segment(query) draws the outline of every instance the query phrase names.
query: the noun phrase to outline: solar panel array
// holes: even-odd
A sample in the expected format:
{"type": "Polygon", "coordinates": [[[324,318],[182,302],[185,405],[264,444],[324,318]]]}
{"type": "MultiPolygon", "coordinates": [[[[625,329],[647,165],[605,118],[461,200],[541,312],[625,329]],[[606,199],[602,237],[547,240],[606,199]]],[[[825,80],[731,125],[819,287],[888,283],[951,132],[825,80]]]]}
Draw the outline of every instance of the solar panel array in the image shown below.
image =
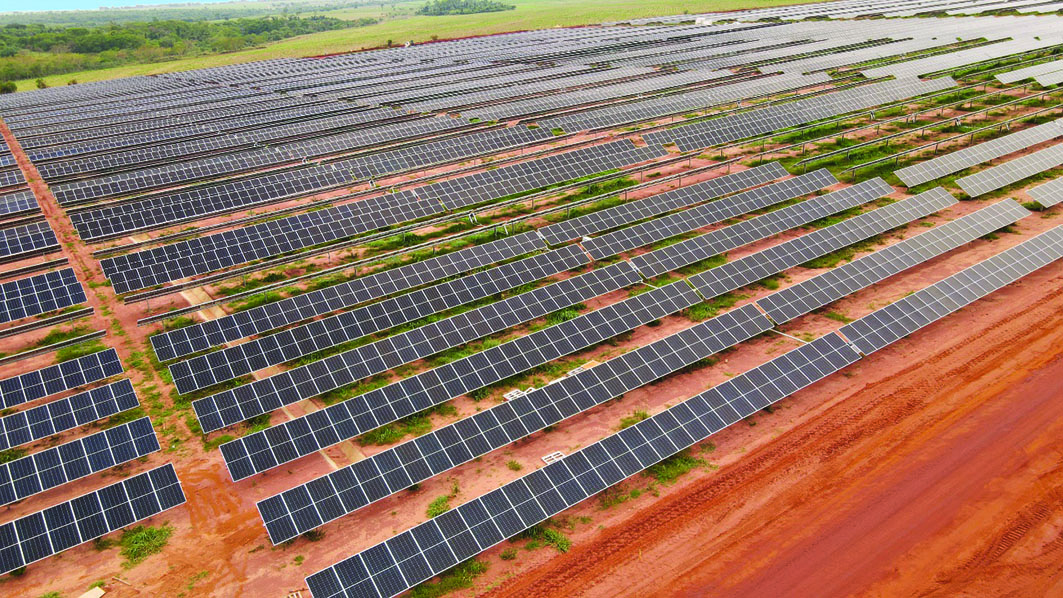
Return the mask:
{"type": "MultiPolygon", "coordinates": [[[[787,396],[859,360],[860,356],[833,333],[793,350],[671,408],[575,452],[558,461],[507,484],[308,577],[307,584],[315,598],[339,598],[345,596],[388,597],[397,594],[562,511],[696,443],[787,396]]],[[[342,488],[341,497],[357,496],[360,488],[342,488]]]]}
{"type": "Polygon", "coordinates": [[[957,310],[966,305],[1027,275],[1038,269],[1063,257],[1063,227],[1057,227],[972,266],[960,272],[893,303],[841,328],[840,332],[864,354],[870,354],[957,310]]]}
{"type": "Polygon", "coordinates": [[[937,225],[929,230],[837,267],[815,277],[780,290],[756,302],[774,322],[781,324],[819,308],[904,270],[912,267],[1024,218],[1030,213],[1013,200],[1007,199],[952,221],[937,225]]]}
{"type": "MultiPolygon", "coordinates": [[[[630,141],[623,140],[449,180],[419,188],[381,196],[161,247],[101,260],[101,265],[117,293],[122,293],[192,276],[310,246],[325,243],[401,222],[441,213],[444,208],[456,209],[662,156],[664,151],[633,147],[630,141]]],[[[95,219],[94,224],[114,224],[95,219]]]]}
{"type": "Polygon", "coordinates": [[[58,241],[48,222],[42,221],[3,229],[0,229],[0,261],[12,261],[54,252],[59,249],[58,241]]]}
{"type": "Polygon", "coordinates": [[[259,502],[258,507],[272,542],[278,544],[386,496],[393,494],[588,409],[656,380],[771,328],[771,323],[752,305],[746,305],[536,390],[448,426],[444,427],[315,480],[259,502]]]}
{"type": "Polygon", "coordinates": [[[941,187],[908,199],[867,212],[758,252],[691,276],[689,280],[704,297],[715,297],[753,283],[813,259],[827,254],[946,208],[958,202],[941,187]]]}
{"type": "Polygon", "coordinates": [[[1027,192],[1037,203],[1046,208],[1054,206],[1063,201],[1063,177],[1061,177],[1030,189],[1027,192]]]}
{"type": "Polygon", "coordinates": [[[233,480],[240,480],[393,421],[587,347],[697,303],[701,300],[685,282],[680,281],[630,298],[576,318],[515,339],[465,358],[402,380],[311,414],[222,445],[221,450],[233,480]]]}
{"type": "Polygon", "coordinates": [[[609,208],[543,227],[539,231],[551,246],[616,228],[682,208],[773,181],[790,174],[777,162],[771,162],[745,170],[721,176],[688,186],[674,189],[642,199],[631,201],[609,208]]]}
{"type": "Polygon", "coordinates": [[[0,189],[4,189],[17,186],[24,185],[26,182],[25,178],[20,169],[16,167],[10,167],[6,168],[0,168],[0,189]]]}
{"type": "Polygon", "coordinates": [[[54,311],[82,303],[87,300],[84,290],[71,267],[49,272],[0,284],[0,322],[8,322],[54,311]]]}
{"type": "Polygon", "coordinates": [[[781,203],[838,183],[837,179],[826,169],[822,169],[741,193],[724,199],[712,202],[587,240],[583,244],[592,258],[599,259],[647,245],[720,222],[729,218],[781,203]]]}
{"type": "Polygon", "coordinates": [[[608,105],[541,120],[538,124],[547,129],[559,129],[570,132],[604,128],[666,116],[691,110],[704,109],[720,104],[767,94],[781,93],[809,85],[826,82],[830,79],[824,73],[808,76],[782,75],[729,84],[616,105],[608,105]]]}
{"type": "Polygon", "coordinates": [[[116,352],[113,348],[86,355],[24,374],[0,380],[0,408],[5,409],[52,395],[119,374],[123,369],[116,352]]]}
{"type": "Polygon", "coordinates": [[[127,378],[116,382],[0,418],[0,450],[4,450],[50,436],[137,407],[139,403],[131,383],[127,378]]]}
{"type": "Polygon", "coordinates": [[[907,186],[912,187],[1021,150],[1063,135],[1063,120],[1055,120],[955,151],[897,170],[896,174],[907,186]]]}
{"type": "Polygon", "coordinates": [[[164,362],[250,336],[292,324],[334,311],[366,302],[529,253],[546,248],[545,244],[535,232],[519,234],[425,260],[363,276],[347,282],[306,293],[216,319],[152,336],[151,340],[153,348],[160,361],[164,362]]]}
{"type": "Polygon", "coordinates": [[[675,143],[681,151],[690,151],[761,135],[848,113],[902,100],[929,93],[955,87],[955,81],[947,77],[930,81],[910,80],[901,80],[876,83],[799,100],[769,106],[705,121],[647,134],[642,137],[649,144],[675,143]]]}
{"type": "Polygon", "coordinates": [[[402,222],[442,213],[444,209],[436,202],[419,200],[407,191],[376,197],[197,238],[101,260],[101,267],[117,293],[124,293],[308,247],[327,243],[402,222]]]}
{"type": "Polygon", "coordinates": [[[6,505],[64,484],[130,461],[161,450],[149,417],[144,417],[27,456],[0,464],[0,505],[6,505]]]}
{"type": "Polygon", "coordinates": [[[640,278],[628,264],[616,264],[580,275],[403,333],[368,344],[302,367],[282,372],[247,385],[193,402],[193,406],[204,430],[213,430],[325,391],[339,382],[360,380],[413,361],[532,320],[588,299],[637,283],[640,278]]]}
{"type": "Polygon", "coordinates": [[[30,212],[39,210],[39,205],[32,191],[28,190],[22,190],[4,194],[0,194],[0,216],[7,216],[30,212]]]}
{"type": "Polygon", "coordinates": [[[19,518],[0,526],[0,572],[6,573],[120,529],[184,503],[185,497],[172,465],[167,464],[51,507],[19,518]]]}
{"type": "Polygon", "coordinates": [[[956,184],[971,197],[976,197],[996,190],[1042,172],[1063,165],[1063,144],[1058,144],[1020,157],[1004,163],[970,175],[957,179],[956,184]]]}
{"type": "Polygon", "coordinates": [[[524,192],[661,157],[667,154],[660,147],[635,147],[630,140],[620,140],[494,169],[413,189],[413,193],[422,200],[435,200],[441,203],[448,209],[458,209],[475,205],[517,193],[524,192]]]}
{"type": "Polygon", "coordinates": [[[391,329],[445,310],[488,297],[589,263],[587,256],[575,245],[499,266],[461,278],[281,331],[271,335],[172,365],[169,369],[175,386],[182,395],[280,363],[291,361],[380,331],[391,329]]]}
{"type": "Polygon", "coordinates": [[[855,207],[892,193],[892,188],[881,179],[877,178],[786,207],[655,250],[633,257],[631,262],[644,276],[651,277],[703,260],[759,239],[763,239],[792,228],[804,225],[838,212],[855,207]]]}
{"type": "MultiPolygon", "coordinates": [[[[793,393],[859,360],[861,356],[843,338],[831,333],[788,352],[662,412],[591,445],[308,577],[307,584],[316,598],[335,598],[352,595],[383,597],[399,593],[623,480],[793,393]]],[[[884,314],[903,302],[906,314],[918,319],[904,321],[903,332],[891,334],[884,342],[869,346],[875,350],[1063,255],[1063,229],[1057,228],[844,327],[842,332],[868,328],[877,331],[900,321],[882,325],[884,314]],[[965,280],[960,285],[949,284],[956,277],[965,280]]],[[[335,476],[337,500],[324,500],[322,507],[343,510],[342,500],[357,501],[361,490],[353,476],[335,476]]],[[[264,514],[285,516],[274,500],[264,514]]],[[[282,525],[274,526],[281,535],[291,532],[282,525]]],[[[295,501],[310,499],[309,491],[305,496],[293,495],[295,501]]],[[[301,517],[308,517],[305,503],[299,509],[301,517]]]]}
{"type": "Polygon", "coordinates": [[[1022,80],[1040,75],[1051,73],[1063,70],[1063,60],[1056,60],[1007,72],[999,73],[994,77],[1003,84],[1012,84],[1022,80]]]}

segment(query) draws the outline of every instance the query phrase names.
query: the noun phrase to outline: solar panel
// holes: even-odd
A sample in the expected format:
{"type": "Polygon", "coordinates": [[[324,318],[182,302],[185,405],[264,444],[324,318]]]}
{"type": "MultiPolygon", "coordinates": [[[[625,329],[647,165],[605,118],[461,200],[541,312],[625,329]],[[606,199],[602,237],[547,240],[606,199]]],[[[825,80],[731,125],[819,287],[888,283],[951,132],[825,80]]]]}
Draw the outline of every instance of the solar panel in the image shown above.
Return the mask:
{"type": "Polygon", "coordinates": [[[1055,71],[1055,72],[1038,75],[1035,80],[1040,86],[1046,87],[1063,83],[1063,71],[1055,71]]]}
{"type": "Polygon", "coordinates": [[[864,213],[711,269],[690,277],[690,281],[704,296],[711,297],[718,296],[778,273],[813,259],[882,233],[955,204],[956,200],[946,192],[940,189],[864,213]]]}
{"type": "Polygon", "coordinates": [[[631,262],[644,276],[651,277],[700,261],[754,241],[767,238],[775,234],[860,205],[893,192],[892,188],[878,177],[819,197],[815,197],[790,206],[694,237],[632,258],[631,262]]]}
{"type": "Polygon", "coordinates": [[[895,173],[909,188],[1021,150],[1063,135],[1063,120],[1056,120],[998,138],[952,152],[900,169],[895,173]]]}
{"type": "Polygon", "coordinates": [[[848,263],[841,265],[815,277],[776,292],[756,302],[772,320],[780,324],[812,311],[895,274],[931,259],[1027,216],[1030,213],[1013,200],[1007,199],[952,221],[938,225],[931,229],[848,263]]]}
{"type": "Polygon", "coordinates": [[[522,477],[306,578],[307,584],[315,598],[340,598],[346,596],[391,597],[562,511],[779,400],[859,360],[860,356],[834,334],[810,342],[652,417],[579,450],[554,463],[522,477]]]}
{"type": "Polygon", "coordinates": [[[772,162],[749,169],[718,177],[692,185],[671,190],[642,199],[627,202],[623,204],[543,227],[539,231],[552,246],[592,234],[616,228],[671,211],[760,185],[790,175],[778,162],[772,162]]]}
{"type": "Polygon", "coordinates": [[[152,336],[151,340],[153,348],[160,361],[164,362],[250,336],[293,324],[321,315],[393,294],[545,248],[545,244],[535,232],[519,234],[425,260],[363,276],[350,281],[306,293],[209,321],[152,336]]]}
{"type": "Polygon", "coordinates": [[[957,185],[972,198],[988,193],[1050,169],[1063,165],[1063,144],[1059,144],[1020,157],[976,173],[957,179],[957,185]]]}
{"type": "Polygon", "coordinates": [[[444,181],[413,189],[413,193],[422,200],[436,200],[450,210],[468,207],[517,193],[533,190],[661,157],[667,154],[661,147],[635,147],[629,139],[616,141],[558,154],[444,181]]]}
{"type": "Polygon", "coordinates": [[[0,195],[0,216],[4,216],[39,210],[39,205],[32,191],[28,190],[22,190],[0,195]]]}
{"type": "Polygon", "coordinates": [[[83,356],[21,375],[0,380],[0,408],[9,408],[113,376],[124,371],[114,348],[83,356]]]}
{"type": "MultiPolygon", "coordinates": [[[[0,189],[4,189],[9,187],[13,187],[25,184],[25,179],[20,169],[15,167],[0,169],[0,189]]],[[[0,195],[0,214],[4,209],[2,204],[7,203],[2,195],[0,195]]]]}
{"type": "Polygon", "coordinates": [[[50,436],[137,407],[139,403],[129,379],[124,379],[116,382],[0,418],[0,450],[4,450],[50,436]]]}
{"type": "Polygon", "coordinates": [[[720,104],[762,95],[780,93],[813,84],[830,81],[826,74],[816,74],[810,76],[784,75],[737,82],[709,88],[651,98],[618,105],[608,105],[538,121],[542,128],[549,130],[558,129],[570,132],[604,128],[676,114],[689,110],[704,109],[720,104]]]}
{"type": "Polygon", "coordinates": [[[1028,190],[1027,194],[1043,207],[1048,208],[1058,204],[1063,200],[1063,177],[1048,182],[1028,190]]]}
{"type": "Polygon", "coordinates": [[[0,505],[6,505],[64,484],[161,450],[149,418],[145,417],[68,442],[22,458],[0,464],[0,505]]]}
{"type": "Polygon", "coordinates": [[[799,197],[838,183],[837,179],[825,168],[745,192],[720,200],[712,202],[585,241],[583,245],[594,259],[601,259],[711,225],[733,217],[799,197]]]}
{"type": "Polygon", "coordinates": [[[6,573],[120,529],[184,503],[185,497],[171,463],[115,483],[46,509],[19,518],[0,526],[0,572],[6,573]]]}
{"type": "Polygon", "coordinates": [[[290,361],[378,332],[394,328],[433,314],[494,295],[589,263],[587,256],[575,245],[509,263],[464,277],[325,318],[173,365],[169,368],[174,384],[180,393],[184,394],[241,376],[274,365],[290,361]]]}
{"type": "Polygon", "coordinates": [[[0,261],[12,261],[53,252],[59,249],[58,240],[47,221],[41,221],[19,226],[0,229],[0,261]]]}
{"type": "Polygon", "coordinates": [[[386,496],[395,493],[515,441],[571,416],[656,380],[771,328],[771,323],[752,305],[746,305],[561,380],[385,451],[338,471],[259,502],[258,507],[272,542],[278,544],[386,496]]]}
{"type": "Polygon", "coordinates": [[[643,139],[650,145],[673,143],[682,151],[691,151],[765,134],[844,114],[906,99],[916,96],[955,87],[955,81],[948,77],[929,81],[911,80],[888,81],[825,94],[805,99],[782,103],[644,135],[643,139]]]}
{"type": "Polygon", "coordinates": [[[1063,60],[1056,60],[1040,64],[1011,71],[996,74],[995,77],[999,82],[1006,84],[1012,84],[1019,81],[1036,76],[1063,70],[1063,60]]]}
{"type": "Polygon", "coordinates": [[[54,311],[70,306],[84,303],[87,298],[71,267],[62,270],[49,272],[0,284],[0,322],[7,322],[54,311]]]}
{"type": "Polygon", "coordinates": [[[899,300],[841,328],[840,332],[864,354],[870,354],[1036,270],[1063,257],[1063,227],[1057,227],[976,264],[960,272],[899,300]]]}
{"type": "Polygon", "coordinates": [[[325,409],[222,445],[221,450],[233,479],[239,480],[297,458],[463,394],[499,381],[572,352],[577,351],[697,303],[701,300],[683,280],[636,296],[565,322],[527,335],[329,407],[325,409]]]}
{"type": "Polygon", "coordinates": [[[281,254],[334,241],[399,223],[442,213],[443,209],[437,202],[420,201],[407,191],[376,197],[206,236],[101,260],[101,266],[116,292],[120,294],[281,254]]]}
{"type": "Polygon", "coordinates": [[[602,268],[537,289],[385,339],[346,351],[342,354],[258,380],[244,387],[222,392],[192,403],[203,429],[209,431],[240,421],[321,392],[330,385],[354,382],[413,361],[532,320],[580,302],[637,283],[640,279],[628,263],[602,268]]]}

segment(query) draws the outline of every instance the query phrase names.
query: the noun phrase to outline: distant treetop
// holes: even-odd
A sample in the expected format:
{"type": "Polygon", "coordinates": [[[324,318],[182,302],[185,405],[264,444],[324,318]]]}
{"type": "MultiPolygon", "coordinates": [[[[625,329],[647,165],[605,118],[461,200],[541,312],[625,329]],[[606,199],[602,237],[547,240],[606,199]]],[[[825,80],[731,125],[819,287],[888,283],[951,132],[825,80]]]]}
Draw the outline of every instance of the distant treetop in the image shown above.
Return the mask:
{"type": "Polygon", "coordinates": [[[418,10],[416,14],[434,16],[468,14],[505,11],[515,9],[515,6],[492,0],[431,0],[418,10]]]}

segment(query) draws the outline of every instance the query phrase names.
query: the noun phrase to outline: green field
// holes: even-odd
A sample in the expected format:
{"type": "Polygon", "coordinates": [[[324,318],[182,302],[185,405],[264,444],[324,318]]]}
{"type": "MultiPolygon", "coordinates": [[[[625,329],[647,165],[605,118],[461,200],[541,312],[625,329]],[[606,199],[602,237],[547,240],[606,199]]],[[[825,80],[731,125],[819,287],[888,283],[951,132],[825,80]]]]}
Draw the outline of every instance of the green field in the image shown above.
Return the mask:
{"type": "MultiPolygon", "coordinates": [[[[433,38],[444,39],[513,31],[600,23],[631,18],[798,4],[799,0],[582,0],[506,0],[518,8],[510,11],[468,15],[440,16],[413,16],[413,12],[422,5],[422,1],[399,2],[385,5],[375,5],[316,13],[341,18],[353,19],[365,17],[384,18],[382,22],[371,26],[306,35],[243,51],[146,64],[138,64],[52,76],[44,79],[49,86],[65,85],[71,78],[83,82],[218,66],[272,58],[310,56],[354,51],[385,46],[390,39],[395,44],[426,41],[433,38]]],[[[35,88],[33,80],[17,81],[19,90],[35,88]]]]}

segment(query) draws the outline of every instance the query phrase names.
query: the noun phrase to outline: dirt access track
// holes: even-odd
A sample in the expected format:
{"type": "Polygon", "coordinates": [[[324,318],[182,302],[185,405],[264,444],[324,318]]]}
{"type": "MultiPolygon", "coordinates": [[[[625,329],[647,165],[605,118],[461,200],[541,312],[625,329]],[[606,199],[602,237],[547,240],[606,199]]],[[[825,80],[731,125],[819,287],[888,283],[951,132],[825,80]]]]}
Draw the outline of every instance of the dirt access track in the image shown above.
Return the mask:
{"type": "MultiPolygon", "coordinates": [[[[703,472],[664,493],[653,508],[632,510],[628,520],[575,543],[572,552],[554,557],[486,592],[493,597],[554,596],[703,596],[726,597],[807,596],[1063,596],[1063,279],[1057,266],[1053,266],[903,340],[790,399],[792,409],[807,411],[795,424],[714,472],[703,472]]],[[[736,451],[738,436],[750,434],[741,424],[715,435],[718,451],[736,451]]]]}

